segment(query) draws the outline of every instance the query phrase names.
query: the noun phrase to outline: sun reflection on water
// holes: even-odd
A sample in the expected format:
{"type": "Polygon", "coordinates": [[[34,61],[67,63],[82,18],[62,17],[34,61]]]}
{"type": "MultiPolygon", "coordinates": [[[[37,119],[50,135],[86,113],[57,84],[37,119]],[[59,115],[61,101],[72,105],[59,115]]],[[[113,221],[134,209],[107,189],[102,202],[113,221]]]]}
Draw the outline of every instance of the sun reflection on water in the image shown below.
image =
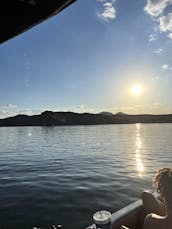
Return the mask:
{"type": "Polygon", "coordinates": [[[142,143],[140,135],[140,124],[136,124],[136,148],[135,155],[136,161],[136,165],[139,177],[140,176],[142,176],[144,171],[144,165],[143,167],[142,157],[141,153],[142,143]]]}

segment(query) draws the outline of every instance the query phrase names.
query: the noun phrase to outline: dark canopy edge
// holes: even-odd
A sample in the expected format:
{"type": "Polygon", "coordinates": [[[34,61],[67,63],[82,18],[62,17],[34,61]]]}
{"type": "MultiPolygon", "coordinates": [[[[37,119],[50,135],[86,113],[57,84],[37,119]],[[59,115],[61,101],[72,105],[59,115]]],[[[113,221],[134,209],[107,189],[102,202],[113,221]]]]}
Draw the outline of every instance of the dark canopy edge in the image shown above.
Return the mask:
{"type": "Polygon", "coordinates": [[[0,5],[0,43],[2,43],[22,33],[36,25],[53,16],[57,14],[65,8],[77,0],[3,0],[0,5]]]}

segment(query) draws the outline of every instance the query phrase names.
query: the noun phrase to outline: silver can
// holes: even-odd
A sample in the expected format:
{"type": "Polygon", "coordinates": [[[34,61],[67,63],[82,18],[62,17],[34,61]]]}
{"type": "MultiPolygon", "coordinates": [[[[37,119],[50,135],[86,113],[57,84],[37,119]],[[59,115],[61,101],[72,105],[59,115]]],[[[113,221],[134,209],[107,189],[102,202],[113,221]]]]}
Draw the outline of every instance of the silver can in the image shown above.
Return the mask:
{"type": "Polygon", "coordinates": [[[97,212],[93,215],[93,219],[96,226],[96,229],[100,228],[103,229],[111,229],[111,213],[107,211],[103,210],[97,212]]]}

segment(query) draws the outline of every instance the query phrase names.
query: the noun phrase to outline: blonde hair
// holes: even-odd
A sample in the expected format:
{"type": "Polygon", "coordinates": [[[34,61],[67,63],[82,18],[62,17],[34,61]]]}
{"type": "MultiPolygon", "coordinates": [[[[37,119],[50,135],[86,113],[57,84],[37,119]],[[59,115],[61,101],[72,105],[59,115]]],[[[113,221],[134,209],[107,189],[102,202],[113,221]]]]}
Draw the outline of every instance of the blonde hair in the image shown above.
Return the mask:
{"type": "Polygon", "coordinates": [[[156,189],[156,191],[164,197],[167,205],[171,207],[169,208],[172,208],[172,169],[168,168],[164,168],[159,170],[153,179],[153,183],[156,189]]]}

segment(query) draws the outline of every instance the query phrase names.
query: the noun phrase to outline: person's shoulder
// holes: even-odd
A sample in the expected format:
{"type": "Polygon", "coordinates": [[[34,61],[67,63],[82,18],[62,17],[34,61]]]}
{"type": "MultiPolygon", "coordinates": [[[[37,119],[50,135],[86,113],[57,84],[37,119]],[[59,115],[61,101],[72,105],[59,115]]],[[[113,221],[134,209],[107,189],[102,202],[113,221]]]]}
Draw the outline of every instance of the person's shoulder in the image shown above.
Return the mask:
{"type": "Polygon", "coordinates": [[[151,229],[158,228],[156,229],[160,228],[159,225],[160,227],[159,222],[159,220],[163,218],[163,217],[160,216],[153,213],[152,213],[148,215],[147,215],[145,219],[144,225],[144,229],[151,229]]]}

